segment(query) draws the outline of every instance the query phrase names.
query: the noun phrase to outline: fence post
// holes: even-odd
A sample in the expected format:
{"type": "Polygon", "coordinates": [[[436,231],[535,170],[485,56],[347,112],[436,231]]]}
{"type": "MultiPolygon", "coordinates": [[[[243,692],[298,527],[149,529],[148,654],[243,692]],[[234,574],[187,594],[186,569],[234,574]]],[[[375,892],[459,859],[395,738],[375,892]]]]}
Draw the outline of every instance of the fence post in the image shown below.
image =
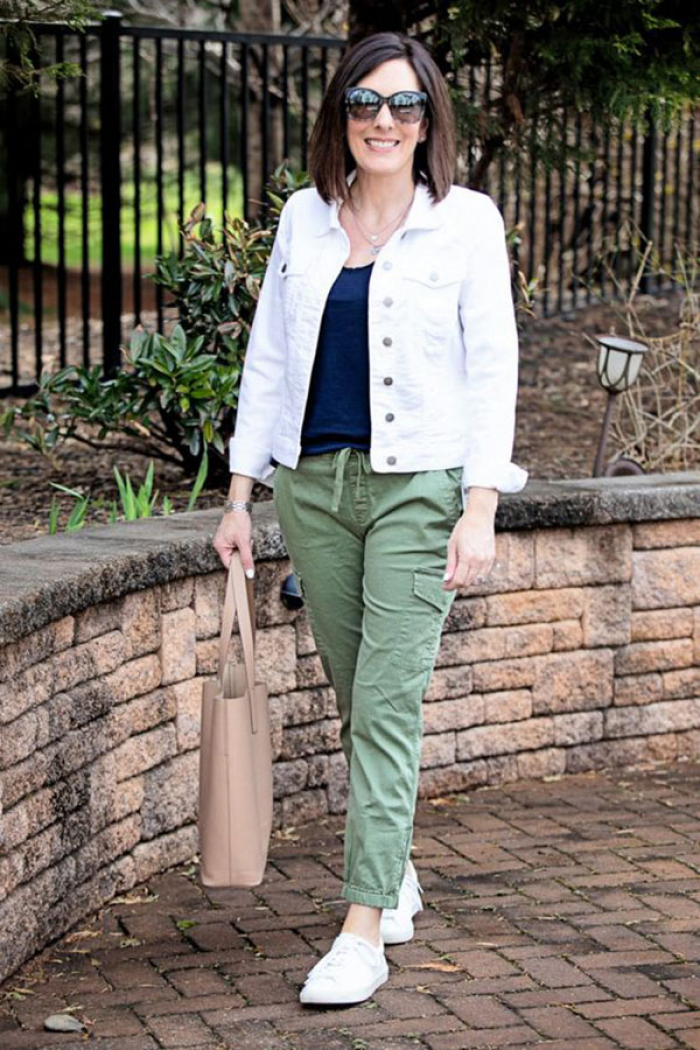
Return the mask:
{"type": "MultiPolygon", "coordinates": [[[[656,207],[655,200],[657,133],[656,124],[648,110],[645,116],[645,133],[643,143],[642,166],[642,197],[640,215],[640,231],[644,242],[641,246],[642,253],[646,248],[647,244],[654,240],[655,234],[656,207]]],[[[640,292],[645,293],[650,291],[651,274],[648,262],[640,281],[640,292]]]]}
{"type": "Polygon", "coordinates": [[[118,370],[120,362],[122,295],[120,230],[120,69],[119,55],[121,12],[109,10],[104,12],[101,36],[100,123],[100,158],[102,205],[102,253],[101,302],[103,325],[103,367],[105,375],[111,375],[118,370]]]}
{"type": "MultiPolygon", "coordinates": [[[[18,112],[18,90],[13,82],[8,85],[5,97],[4,112],[6,119],[4,145],[7,185],[7,206],[0,218],[0,262],[8,266],[8,303],[10,315],[10,347],[11,391],[19,386],[19,270],[24,261],[24,175],[17,150],[11,144],[19,142],[21,121],[18,112]]],[[[20,58],[11,37],[7,39],[7,61],[9,65],[19,65],[20,58]]],[[[26,139],[27,129],[25,124],[24,133],[26,139]]]]}

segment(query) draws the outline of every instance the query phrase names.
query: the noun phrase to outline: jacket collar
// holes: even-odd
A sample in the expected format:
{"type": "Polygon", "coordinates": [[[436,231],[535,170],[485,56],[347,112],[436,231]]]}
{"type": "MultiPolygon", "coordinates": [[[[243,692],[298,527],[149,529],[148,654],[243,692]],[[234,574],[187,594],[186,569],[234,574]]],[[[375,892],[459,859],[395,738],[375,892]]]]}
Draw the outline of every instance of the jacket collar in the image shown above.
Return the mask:
{"type": "MultiPolygon", "coordinates": [[[[440,224],[440,219],[436,208],[430,196],[427,185],[421,181],[416,184],[415,194],[411,207],[402,228],[404,229],[435,228],[440,224]]],[[[340,228],[339,214],[340,200],[335,198],[329,205],[322,203],[326,213],[316,232],[317,236],[328,233],[331,229],[340,228]]],[[[350,186],[356,177],[357,172],[354,168],[345,179],[350,186]]]]}

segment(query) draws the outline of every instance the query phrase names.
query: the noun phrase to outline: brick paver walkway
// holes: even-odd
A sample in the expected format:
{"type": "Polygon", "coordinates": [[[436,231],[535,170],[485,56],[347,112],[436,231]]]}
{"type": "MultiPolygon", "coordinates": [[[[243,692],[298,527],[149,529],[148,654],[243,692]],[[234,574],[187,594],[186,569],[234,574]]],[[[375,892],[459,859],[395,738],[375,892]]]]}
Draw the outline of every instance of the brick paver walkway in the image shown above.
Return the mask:
{"type": "Polygon", "coordinates": [[[328,949],[348,907],[340,896],[343,815],[273,837],[265,883],[251,890],[201,891],[194,866],[183,866],[136,889],[32,961],[1,987],[0,1046],[5,1050],[61,1046],[73,1050],[88,1042],[104,1050],[140,1050],[177,1047],[258,1050],[467,1050],[474,1048],[574,1050],[700,1048],[700,766],[681,763],[671,768],[654,767],[526,782],[418,803],[414,857],[425,892],[425,909],[417,918],[413,942],[386,948],[391,977],[369,1001],[353,1007],[309,1008],[298,1003],[298,990],[312,962],[328,949]],[[43,1020],[48,1014],[68,1009],[88,1025],[90,1037],[43,1032],[43,1020]]]}

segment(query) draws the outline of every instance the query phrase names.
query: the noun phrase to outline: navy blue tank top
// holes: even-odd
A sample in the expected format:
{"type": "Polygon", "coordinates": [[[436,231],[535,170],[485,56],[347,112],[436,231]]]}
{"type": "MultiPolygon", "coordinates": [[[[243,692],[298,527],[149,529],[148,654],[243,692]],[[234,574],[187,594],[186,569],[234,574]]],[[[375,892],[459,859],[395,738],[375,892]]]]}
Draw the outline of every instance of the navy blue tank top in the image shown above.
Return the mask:
{"type": "Polygon", "coordinates": [[[349,446],[369,452],[371,432],[369,385],[368,292],[373,263],[358,267],[343,267],[328,295],[322,320],[301,433],[301,455],[318,454],[349,446]]]}

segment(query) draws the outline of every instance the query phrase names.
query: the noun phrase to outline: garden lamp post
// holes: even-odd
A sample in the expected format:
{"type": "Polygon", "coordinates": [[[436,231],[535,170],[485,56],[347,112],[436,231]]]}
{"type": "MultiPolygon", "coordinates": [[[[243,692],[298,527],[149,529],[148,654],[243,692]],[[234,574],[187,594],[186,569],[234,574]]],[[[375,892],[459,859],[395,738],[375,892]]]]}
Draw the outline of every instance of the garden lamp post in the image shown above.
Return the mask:
{"type": "Polygon", "coordinates": [[[617,395],[627,390],[637,379],[647,346],[637,341],[611,335],[595,336],[599,346],[597,365],[597,375],[600,383],[608,391],[608,398],[597,450],[592,476],[638,473],[643,473],[641,466],[626,458],[622,458],[605,470],[604,465],[609,427],[617,395]]]}

